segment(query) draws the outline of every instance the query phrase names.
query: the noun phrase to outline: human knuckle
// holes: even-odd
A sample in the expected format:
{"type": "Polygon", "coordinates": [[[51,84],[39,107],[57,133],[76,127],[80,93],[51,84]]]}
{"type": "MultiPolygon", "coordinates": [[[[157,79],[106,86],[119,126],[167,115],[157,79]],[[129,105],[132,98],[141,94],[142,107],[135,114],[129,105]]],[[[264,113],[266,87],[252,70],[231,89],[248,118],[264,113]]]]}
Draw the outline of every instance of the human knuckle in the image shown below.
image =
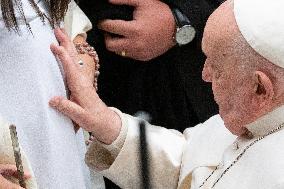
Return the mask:
{"type": "Polygon", "coordinates": [[[135,35],[140,35],[141,31],[141,27],[139,26],[135,26],[134,28],[133,26],[132,33],[135,35]]]}
{"type": "Polygon", "coordinates": [[[64,112],[66,110],[66,106],[63,99],[60,99],[57,101],[57,105],[56,105],[60,111],[64,112]]]}
{"type": "Polygon", "coordinates": [[[140,53],[144,52],[145,46],[146,45],[144,41],[145,40],[136,40],[135,45],[134,43],[135,47],[135,50],[139,53],[140,53]]]}
{"type": "Polygon", "coordinates": [[[63,41],[67,43],[71,42],[71,40],[66,34],[62,34],[62,36],[61,36],[63,41]]]}
{"type": "Polygon", "coordinates": [[[61,55],[65,55],[66,53],[66,51],[64,47],[60,46],[59,45],[58,50],[59,54],[61,55]]]}
{"type": "Polygon", "coordinates": [[[111,48],[112,44],[112,40],[110,38],[106,38],[105,41],[105,45],[107,49],[111,48]]]}

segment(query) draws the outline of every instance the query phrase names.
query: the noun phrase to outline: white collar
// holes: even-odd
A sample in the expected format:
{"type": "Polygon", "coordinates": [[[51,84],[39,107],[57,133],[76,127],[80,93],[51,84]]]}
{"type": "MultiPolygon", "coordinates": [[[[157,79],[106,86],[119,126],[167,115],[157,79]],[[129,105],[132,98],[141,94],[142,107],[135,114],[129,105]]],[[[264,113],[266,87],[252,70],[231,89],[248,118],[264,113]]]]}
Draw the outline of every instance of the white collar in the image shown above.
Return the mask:
{"type": "Polygon", "coordinates": [[[252,133],[254,137],[261,136],[262,136],[281,125],[283,122],[284,124],[284,105],[281,106],[277,108],[265,115],[253,122],[247,125],[246,128],[252,133]]]}

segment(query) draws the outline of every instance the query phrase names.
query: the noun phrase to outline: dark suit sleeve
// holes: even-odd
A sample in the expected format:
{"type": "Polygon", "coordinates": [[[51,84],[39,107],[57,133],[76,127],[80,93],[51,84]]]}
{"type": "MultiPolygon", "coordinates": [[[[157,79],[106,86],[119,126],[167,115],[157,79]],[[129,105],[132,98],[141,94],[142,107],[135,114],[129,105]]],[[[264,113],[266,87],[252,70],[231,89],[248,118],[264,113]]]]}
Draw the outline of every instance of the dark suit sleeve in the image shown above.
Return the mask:
{"type": "Polygon", "coordinates": [[[211,116],[219,112],[214,101],[210,85],[202,81],[201,74],[205,58],[201,49],[201,40],[205,24],[209,16],[219,4],[216,0],[163,0],[166,3],[170,6],[175,6],[187,15],[197,32],[197,36],[190,44],[180,47],[176,46],[164,54],[148,62],[148,64],[118,56],[105,48],[103,35],[96,27],[97,21],[106,18],[111,18],[131,20],[132,18],[133,7],[111,5],[105,0],[80,0],[80,6],[85,12],[93,23],[94,29],[88,33],[88,40],[96,49],[100,57],[101,64],[99,84],[99,93],[105,103],[111,106],[116,107],[129,114],[133,114],[141,110],[148,112],[152,117],[152,123],[170,128],[175,125],[175,129],[182,131],[186,128],[193,126],[208,119],[211,116]],[[210,4],[209,1],[215,2],[210,4]]]}
{"type": "MultiPolygon", "coordinates": [[[[172,59],[175,59],[175,65],[180,75],[180,79],[183,81],[184,85],[185,93],[187,97],[187,104],[192,107],[200,123],[206,120],[211,116],[218,113],[218,108],[214,100],[210,84],[204,82],[201,77],[202,73],[203,65],[205,60],[205,56],[202,52],[201,46],[201,42],[205,25],[208,18],[212,13],[224,0],[163,0],[170,6],[174,6],[178,8],[188,17],[190,21],[192,26],[196,29],[196,36],[194,40],[189,44],[181,47],[177,47],[172,53],[172,59]]],[[[192,119],[189,116],[188,120],[192,119]]]]}
{"type": "Polygon", "coordinates": [[[190,21],[192,26],[194,26],[197,32],[197,37],[200,41],[201,40],[204,28],[207,20],[210,15],[223,1],[224,0],[164,0],[164,2],[168,4],[170,6],[174,6],[180,9],[183,13],[187,15],[190,21]]]}

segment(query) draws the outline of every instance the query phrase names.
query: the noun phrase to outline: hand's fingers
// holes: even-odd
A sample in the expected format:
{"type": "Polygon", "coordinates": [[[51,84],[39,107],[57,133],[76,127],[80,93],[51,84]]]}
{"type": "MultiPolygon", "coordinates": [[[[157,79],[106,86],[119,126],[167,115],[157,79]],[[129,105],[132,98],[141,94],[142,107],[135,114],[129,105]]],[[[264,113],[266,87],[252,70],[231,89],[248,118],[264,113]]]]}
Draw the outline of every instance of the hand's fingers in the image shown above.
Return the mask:
{"type": "Polygon", "coordinates": [[[63,45],[65,45],[71,43],[72,43],[68,35],[66,34],[68,33],[63,33],[66,31],[60,28],[56,28],[54,31],[55,36],[59,43],[63,45]]]}
{"type": "Polygon", "coordinates": [[[107,49],[112,52],[115,52],[128,51],[129,54],[128,45],[129,43],[127,38],[111,37],[111,36],[106,34],[105,37],[105,44],[107,49]]]}
{"type": "Polygon", "coordinates": [[[2,176],[0,174],[0,188],[11,189],[23,189],[23,188],[9,181],[2,176]]]}
{"type": "Polygon", "coordinates": [[[57,39],[60,45],[61,46],[62,46],[66,49],[70,56],[74,58],[75,59],[77,59],[78,54],[76,49],[73,43],[67,33],[64,29],[59,29],[59,28],[54,31],[56,32],[54,32],[57,39]]]}
{"type": "Polygon", "coordinates": [[[137,32],[137,27],[135,26],[135,22],[133,21],[115,20],[107,19],[102,21],[98,24],[98,28],[110,33],[111,33],[123,36],[130,36],[137,35],[138,31],[137,32]]]}
{"type": "MultiPolygon", "coordinates": [[[[73,121],[73,122],[75,133],[77,133],[80,128],[80,127],[77,123],[73,121]]],[[[77,101],[72,97],[74,96],[70,95],[70,101],[75,102],[73,103],[77,103],[77,101]]]]}
{"type": "MultiPolygon", "coordinates": [[[[49,105],[53,108],[57,110],[65,115],[77,123],[81,126],[86,126],[91,125],[90,122],[90,118],[88,113],[81,107],[75,103],[68,100],[62,97],[54,97],[49,101],[49,105]]],[[[83,128],[87,130],[89,129],[87,128],[83,128]]]]}
{"type": "Polygon", "coordinates": [[[71,77],[78,69],[79,65],[76,65],[72,59],[69,55],[64,47],[55,45],[56,44],[51,44],[50,49],[51,47],[52,52],[56,55],[57,55],[61,62],[63,66],[63,68],[67,78],[71,77]]]}
{"type": "Polygon", "coordinates": [[[136,7],[140,5],[139,4],[143,1],[139,0],[109,0],[110,3],[120,5],[128,5],[136,7]]]}
{"type": "Polygon", "coordinates": [[[70,38],[67,32],[64,28],[61,28],[61,30],[67,37],[68,35],[69,40],[70,38]]]}
{"type": "MultiPolygon", "coordinates": [[[[17,178],[18,178],[19,174],[18,176],[18,172],[16,166],[11,164],[1,164],[0,167],[0,174],[4,176],[11,176],[17,178]]],[[[30,173],[29,173],[25,171],[24,174],[25,172],[24,177],[25,179],[29,179],[31,177],[30,173]]]]}

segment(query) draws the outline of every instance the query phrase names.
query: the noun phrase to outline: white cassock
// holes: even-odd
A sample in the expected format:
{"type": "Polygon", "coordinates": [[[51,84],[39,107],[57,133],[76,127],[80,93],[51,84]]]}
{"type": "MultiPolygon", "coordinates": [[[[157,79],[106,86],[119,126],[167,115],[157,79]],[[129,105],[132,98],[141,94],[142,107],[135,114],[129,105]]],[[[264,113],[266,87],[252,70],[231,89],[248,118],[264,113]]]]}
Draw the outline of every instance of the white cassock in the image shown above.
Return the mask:
{"type": "MultiPolygon", "coordinates": [[[[82,129],[75,133],[73,124],[71,120],[49,107],[48,103],[51,98],[56,95],[67,97],[67,92],[64,80],[64,74],[60,62],[57,61],[50,49],[50,43],[57,43],[52,29],[48,23],[44,24],[31,6],[28,0],[21,0],[26,18],[30,25],[33,35],[28,30],[22,19],[17,15],[20,30],[20,34],[7,30],[3,20],[1,10],[0,11],[0,53],[1,57],[0,62],[0,117],[17,126],[19,141],[28,158],[39,189],[81,189],[94,188],[91,182],[90,173],[88,168],[84,162],[84,156],[86,149],[82,129]]],[[[74,7],[69,14],[78,15],[83,13],[72,2],[69,7],[74,7]]],[[[43,12],[47,13],[47,7],[44,0],[37,0],[38,5],[43,12]]],[[[80,29],[83,33],[85,28],[78,24],[77,31],[71,30],[73,36],[80,29]]],[[[96,183],[96,188],[103,188],[103,183],[96,183]]]]}
{"type": "MultiPolygon", "coordinates": [[[[80,34],[82,36],[86,38],[87,37],[86,32],[92,29],[92,24],[88,18],[84,13],[74,1],[70,1],[72,2],[69,4],[68,10],[65,16],[64,21],[64,28],[73,41],[75,37],[80,34]]],[[[92,189],[104,189],[105,187],[104,181],[102,176],[96,172],[92,171],[91,173],[91,177],[93,185],[94,185],[92,189]]],[[[89,135],[86,131],[85,133],[86,139],[88,139],[88,135],[89,135]]]]}
{"type": "MultiPolygon", "coordinates": [[[[176,188],[191,189],[284,189],[284,106],[281,106],[245,127],[252,133],[253,138],[249,139],[234,136],[226,129],[222,120],[219,115],[213,116],[204,123],[185,130],[183,134],[176,131],[150,125],[146,125],[149,157],[149,175],[152,188],[161,189],[172,189],[176,188]]],[[[283,0],[234,0],[234,12],[239,29],[249,44],[254,50],[274,64],[284,68],[284,21],[283,0]]],[[[122,121],[122,129],[118,138],[110,145],[105,145],[96,141],[91,144],[86,157],[87,164],[92,168],[98,170],[123,188],[139,188],[141,184],[141,172],[139,142],[139,132],[138,119],[122,113],[115,109],[122,121]]]]}
{"type": "MultiPolygon", "coordinates": [[[[146,124],[149,155],[149,167],[151,184],[152,188],[163,189],[173,189],[177,188],[192,189],[198,189],[217,166],[218,168],[201,189],[210,189],[221,175],[243,151],[247,146],[259,137],[268,133],[280,125],[284,123],[284,106],[283,106],[249,125],[248,128],[255,136],[251,139],[247,139],[240,137],[237,138],[226,129],[219,115],[214,116],[204,123],[192,128],[186,129],[183,134],[176,131],[146,124]]],[[[242,157],[238,160],[216,184],[214,188],[219,189],[277,189],[284,188],[284,129],[280,130],[268,136],[256,143],[246,151],[242,157]]],[[[119,137],[112,145],[106,145],[96,142],[92,143],[86,157],[87,164],[92,168],[99,171],[105,176],[112,180],[122,188],[139,188],[141,185],[141,171],[139,151],[139,119],[133,117],[115,110],[119,115],[123,122],[123,127],[119,137]]]]}

